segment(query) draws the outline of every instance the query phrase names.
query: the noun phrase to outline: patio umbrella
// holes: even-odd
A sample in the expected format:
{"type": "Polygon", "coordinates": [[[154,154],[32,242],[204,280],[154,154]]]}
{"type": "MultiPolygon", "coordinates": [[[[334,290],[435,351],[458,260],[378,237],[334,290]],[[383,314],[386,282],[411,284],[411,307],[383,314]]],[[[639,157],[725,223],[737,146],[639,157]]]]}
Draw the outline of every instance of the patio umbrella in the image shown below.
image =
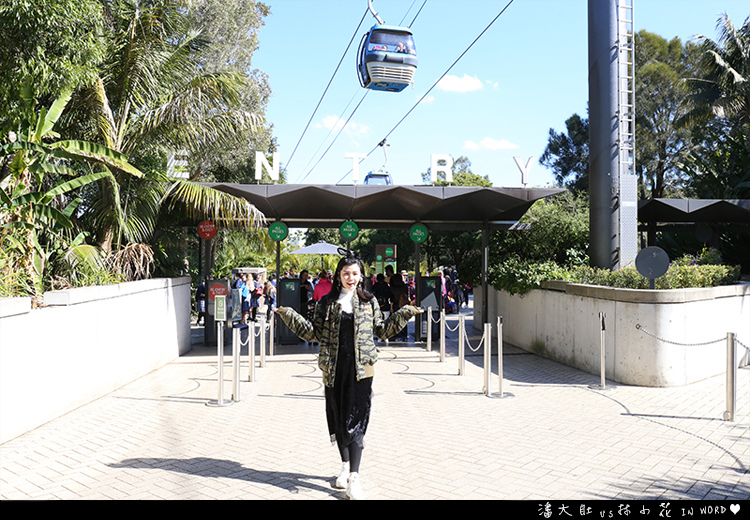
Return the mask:
{"type": "Polygon", "coordinates": [[[317,254],[321,256],[321,268],[324,269],[323,258],[324,255],[335,255],[340,254],[339,252],[340,246],[334,245],[320,240],[318,243],[295,250],[290,254],[317,254]]]}

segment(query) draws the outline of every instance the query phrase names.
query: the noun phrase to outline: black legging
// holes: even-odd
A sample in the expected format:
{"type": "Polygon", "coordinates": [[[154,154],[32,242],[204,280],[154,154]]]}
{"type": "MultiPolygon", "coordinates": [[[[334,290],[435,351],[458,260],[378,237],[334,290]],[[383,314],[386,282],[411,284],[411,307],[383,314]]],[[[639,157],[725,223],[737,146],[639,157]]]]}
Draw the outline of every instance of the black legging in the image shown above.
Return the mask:
{"type": "Polygon", "coordinates": [[[342,461],[350,463],[350,472],[359,472],[359,469],[362,456],[362,447],[355,442],[351,442],[348,446],[343,447],[339,446],[339,450],[341,455],[342,461]]]}

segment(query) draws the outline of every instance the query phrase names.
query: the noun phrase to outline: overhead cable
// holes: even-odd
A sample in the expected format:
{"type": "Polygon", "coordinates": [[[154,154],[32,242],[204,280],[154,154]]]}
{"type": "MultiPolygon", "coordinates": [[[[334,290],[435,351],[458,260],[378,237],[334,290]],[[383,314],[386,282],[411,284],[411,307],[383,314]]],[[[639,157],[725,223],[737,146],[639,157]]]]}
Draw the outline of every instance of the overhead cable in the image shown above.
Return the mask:
{"type": "Polygon", "coordinates": [[[285,167],[288,169],[290,163],[299,145],[322,102],[345,57],[348,52],[351,45],[357,35],[364,20],[369,10],[365,10],[363,16],[354,32],[350,41],[345,50],[324,91],[304,129],[302,134],[299,139],[285,167]]]}
{"type": "MultiPolygon", "coordinates": [[[[505,6],[485,28],[460,55],[414,105],[385,136],[383,139],[387,139],[403,122],[427,96],[452,69],[489,29],[509,7],[513,2],[515,0],[510,0],[505,6]]],[[[365,159],[371,155],[380,145],[378,143],[365,157],[365,159]]],[[[350,169],[337,183],[338,184],[352,172],[350,169]]]]}

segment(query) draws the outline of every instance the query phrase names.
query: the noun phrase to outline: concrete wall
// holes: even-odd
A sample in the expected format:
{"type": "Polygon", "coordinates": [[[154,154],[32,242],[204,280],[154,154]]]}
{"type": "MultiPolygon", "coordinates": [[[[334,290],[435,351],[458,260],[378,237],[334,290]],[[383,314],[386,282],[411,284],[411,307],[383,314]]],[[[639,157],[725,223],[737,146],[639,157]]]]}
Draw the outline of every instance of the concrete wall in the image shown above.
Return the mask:
{"type": "MultiPolygon", "coordinates": [[[[605,378],[624,384],[655,387],[682,386],[726,372],[727,332],[734,332],[744,345],[750,346],[750,285],[739,285],[700,289],[650,290],[619,289],[562,282],[547,282],[544,287],[521,296],[490,289],[488,303],[490,321],[496,338],[496,316],[503,316],[503,342],[593,374],[601,375],[601,328],[598,312],[605,312],[605,378]]],[[[748,349],[738,346],[739,366],[748,364],[748,349]]],[[[474,325],[480,327],[479,305],[475,305],[474,325]]],[[[476,302],[481,298],[481,287],[475,294],[476,302]]]]}
{"type": "Polygon", "coordinates": [[[31,310],[30,298],[0,298],[0,444],[106,394],[168,363],[190,349],[190,322],[191,300],[190,278],[157,279],[44,293],[45,307],[31,310]]]}

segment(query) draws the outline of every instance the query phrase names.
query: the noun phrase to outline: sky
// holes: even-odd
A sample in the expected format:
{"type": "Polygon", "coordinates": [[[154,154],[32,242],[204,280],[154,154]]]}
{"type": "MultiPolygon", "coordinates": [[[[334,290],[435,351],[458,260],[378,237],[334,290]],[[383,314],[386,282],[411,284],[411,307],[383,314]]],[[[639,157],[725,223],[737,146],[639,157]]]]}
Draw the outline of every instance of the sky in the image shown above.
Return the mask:
{"type": "MultiPolygon", "coordinates": [[[[423,185],[422,174],[429,170],[432,153],[469,158],[472,173],[487,176],[495,187],[522,187],[522,177],[514,157],[528,165],[527,187],[554,186],[553,173],[537,162],[547,144],[550,129],[564,133],[566,119],[575,114],[587,116],[588,88],[588,0],[373,0],[373,8],[387,25],[410,26],[413,32],[419,60],[414,86],[397,93],[369,91],[360,87],[354,62],[361,38],[377,20],[367,11],[367,0],[262,0],[272,10],[261,30],[252,66],[266,73],[273,93],[265,113],[278,145],[279,158],[290,184],[354,184],[353,159],[346,154],[370,154],[359,165],[359,184],[368,171],[388,170],[396,185],[423,185]],[[377,146],[386,137],[387,148],[377,146]]],[[[737,27],[750,15],[747,0],[633,0],[635,31],[645,30],[668,39],[678,37],[685,43],[699,33],[717,41],[716,23],[721,13],[727,13],[737,27]]]]}

